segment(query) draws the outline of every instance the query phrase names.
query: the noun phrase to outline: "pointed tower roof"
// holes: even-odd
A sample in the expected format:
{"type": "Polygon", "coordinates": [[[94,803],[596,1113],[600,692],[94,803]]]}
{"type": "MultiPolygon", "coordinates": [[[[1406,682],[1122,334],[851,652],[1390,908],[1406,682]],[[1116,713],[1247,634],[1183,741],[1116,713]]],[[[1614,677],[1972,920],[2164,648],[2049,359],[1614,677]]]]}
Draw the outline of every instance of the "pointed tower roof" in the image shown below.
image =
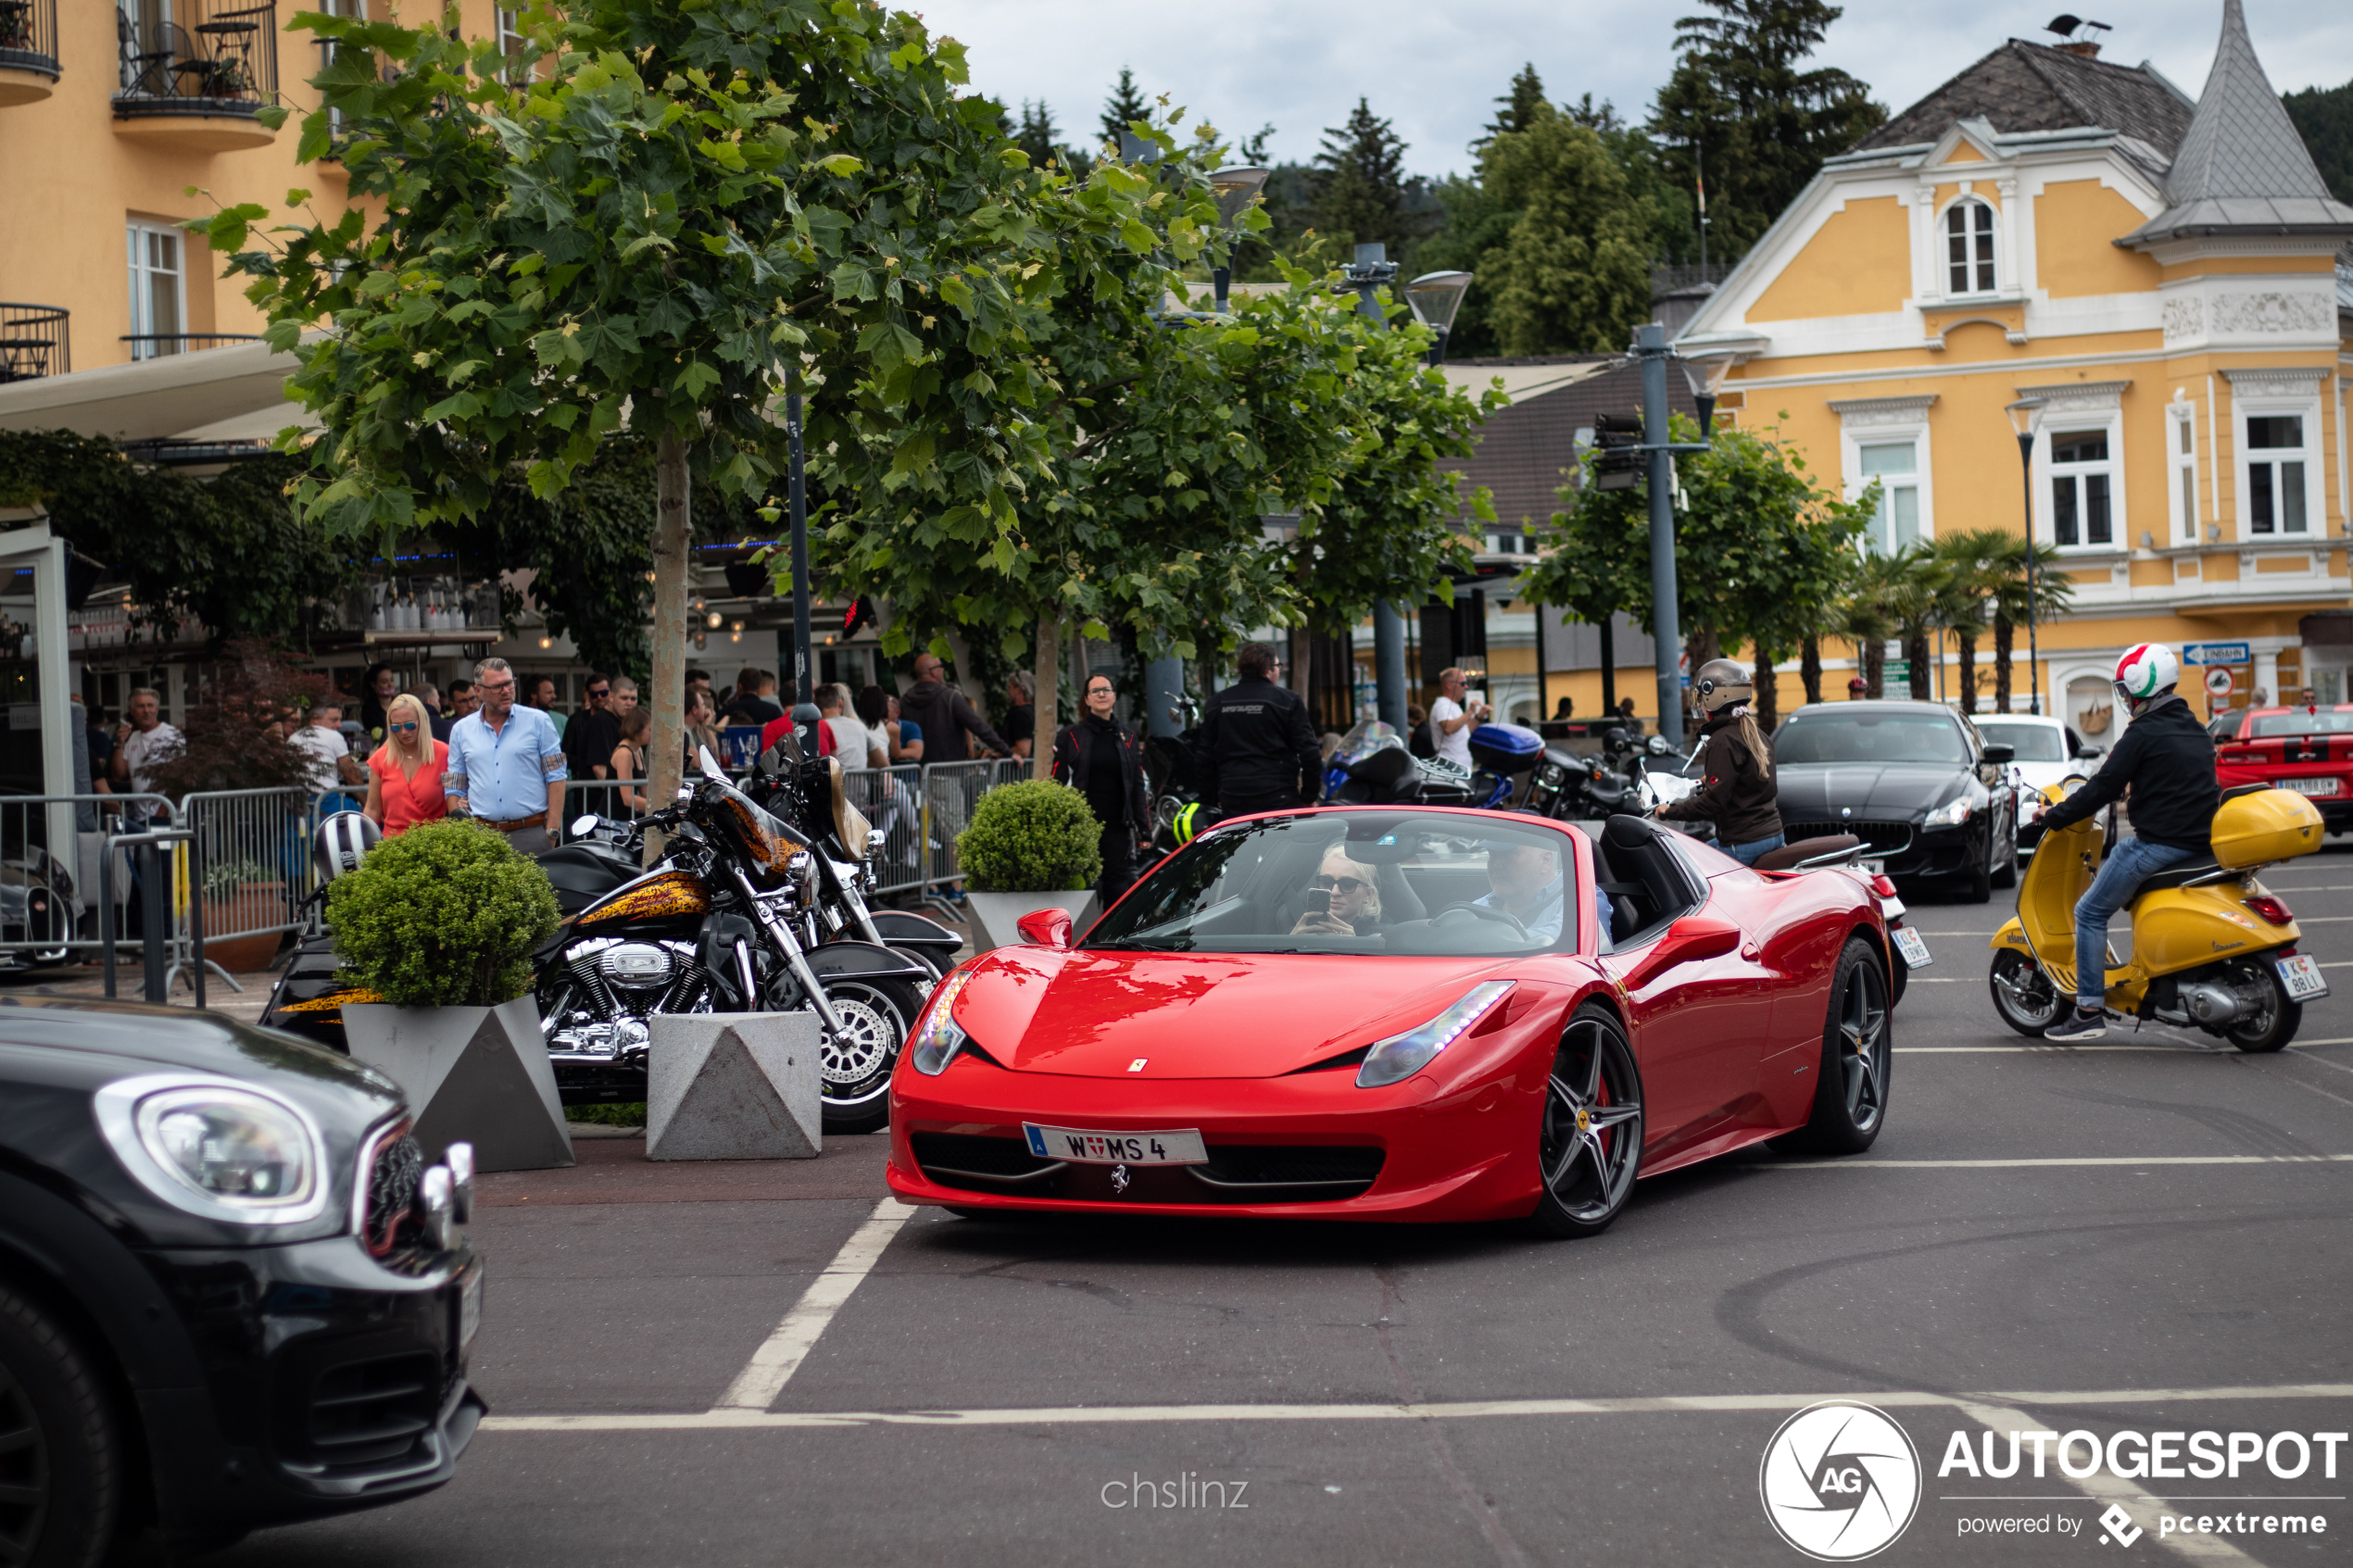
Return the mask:
{"type": "Polygon", "coordinates": [[[2225,0],[2221,34],[2208,80],[2165,182],[2168,208],[2118,243],[2140,246],[2191,234],[2261,234],[2353,235],[2353,207],[2334,200],[2258,60],[2247,33],[2240,0],[2225,0]]]}

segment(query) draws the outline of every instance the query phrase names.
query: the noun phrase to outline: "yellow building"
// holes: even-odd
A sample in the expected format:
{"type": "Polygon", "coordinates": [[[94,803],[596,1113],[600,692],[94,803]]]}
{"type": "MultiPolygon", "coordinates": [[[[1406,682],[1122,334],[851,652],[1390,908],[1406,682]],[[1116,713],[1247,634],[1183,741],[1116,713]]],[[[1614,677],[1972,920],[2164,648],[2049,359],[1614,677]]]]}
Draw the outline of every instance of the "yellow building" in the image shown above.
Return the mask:
{"type": "MultiPolygon", "coordinates": [[[[1677,338],[1681,353],[1729,362],[1722,407],[1744,428],[1776,426],[1852,495],[1878,478],[1884,489],[1874,546],[1891,550],[1961,529],[2024,527],[2020,453],[2007,408],[2035,420],[2027,487],[2038,539],[2056,546],[2075,586],[2073,613],[2040,627],[2041,668],[2029,682],[2021,633],[2017,705],[2037,685],[2044,709],[2102,727],[2114,657],[2137,641],[2164,640],[2236,665],[2236,702],[2313,684],[2324,699],[2343,700],[2353,631],[2349,566],[2346,366],[2353,349],[2353,208],[2333,200],[2255,56],[2237,0],[2226,0],[2221,41],[2205,93],[2194,103],[2154,69],[2099,61],[2095,45],[2007,43],[1824,168],[1677,338]]],[[[1959,696],[1949,645],[1938,695],[1959,696]]],[[[1991,672],[1980,653],[1981,702],[1990,696],[1991,672]]]]}

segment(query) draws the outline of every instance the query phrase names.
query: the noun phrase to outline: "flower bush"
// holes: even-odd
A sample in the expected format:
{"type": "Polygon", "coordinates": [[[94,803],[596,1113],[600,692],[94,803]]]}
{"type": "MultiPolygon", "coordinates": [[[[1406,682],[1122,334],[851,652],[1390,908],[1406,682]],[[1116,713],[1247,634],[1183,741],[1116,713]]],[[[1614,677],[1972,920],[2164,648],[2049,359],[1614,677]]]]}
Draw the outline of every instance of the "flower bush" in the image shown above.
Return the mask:
{"type": "Polygon", "coordinates": [[[546,874],[497,833],[470,820],[451,820],[418,825],[374,847],[357,869],[331,884],[326,915],[337,953],[351,969],[353,983],[396,1007],[495,1006],[527,993],[533,985],[532,952],[560,927],[560,909],[546,874]]]}
{"type": "Polygon", "coordinates": [[[1009,784],[989,791],[977,801],[970,823],[955,842],[969,889],[980,892],[1054,892],[1081,890],[1101,876],[1101,824],[1081,793],[1056,782],[1038,780],[1009,784]]]}

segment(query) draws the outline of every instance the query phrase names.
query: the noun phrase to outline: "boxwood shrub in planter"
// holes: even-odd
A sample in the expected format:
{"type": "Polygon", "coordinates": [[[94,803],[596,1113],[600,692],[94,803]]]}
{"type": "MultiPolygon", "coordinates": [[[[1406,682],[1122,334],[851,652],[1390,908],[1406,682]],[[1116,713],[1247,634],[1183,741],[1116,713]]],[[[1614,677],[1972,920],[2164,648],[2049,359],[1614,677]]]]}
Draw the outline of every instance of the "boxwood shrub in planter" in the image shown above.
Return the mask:
{"type": "Polygon", "coordinates": [[[992,788],[980,798],[956,845],[972,913],[972,940],[975,952],[1019,941],[1014,926],[1022,915],[1044,908],[1061,908],[1077,917],[1090,897],[1090,886],[1101,874],[1101,825],[1081,792],[1052,781],[1029,781],[992,788]]]}
{"type": "Polygon", "coordinates": [[[559,907],[545,873],[494,831],[468,820],[422,824],[375,846],[359,867],[331,884],[326,918],[352,983],[382,998],[377,1004],[346,1005],[342,1011],[352,1056],[384,1071],[407,1091],[427,1160],[436,1160],[452,1141],[471,1141],[482,1171],[532,1169],[573,1163],[570,1141],[533,997],[532,953],[560,927],[559,907]]]}

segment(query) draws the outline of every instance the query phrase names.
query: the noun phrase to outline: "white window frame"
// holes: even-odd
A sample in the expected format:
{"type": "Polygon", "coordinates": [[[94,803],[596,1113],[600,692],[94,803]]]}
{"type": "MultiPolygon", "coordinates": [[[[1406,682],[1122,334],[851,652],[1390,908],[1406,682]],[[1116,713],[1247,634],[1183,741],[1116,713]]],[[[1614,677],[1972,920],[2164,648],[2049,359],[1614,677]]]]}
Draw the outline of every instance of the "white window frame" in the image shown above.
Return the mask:
{"type": "Polygon", "coordinates": [[[2167,406],[2166,450],[2168,464],[2169,537],[2179,545],[2195,545],[2200,541],[2201,515],[2197,502],[2200,456],[2196,405],[2184,399],[2167,406]]]}
{"type": "Polygon", "coordinates": [[[2064,413],[2048,419],[2037,440],[2042,470],[2038,493],[2042,536],[2062,553],[2106,554],[2129,549],[2133,545],[2123,496],[2120,412],[2064,413]],[[2057,482],[2064,477],[2077,479],[2079,533],[2088,534],[2088,512],[2079,500],[2085,488],[2080,481],[2093,475],[2108,479],[2110,540],[2097,545],[2082,538],[2071,546],[2057,539],[2057,482]],[[2063,471],[2054,457],[2057,434],[2102,433],[2107,443],[2106,458],[2066,464],[2063,471]]]}
{"type": "MultiPolygon", "coordinates": [[[[497,51],[502,57],[509,57],[514,53],[510,45],[522,43],[524,37],[519,24],[522,6],[494,6],[494,31],[497,51]]],[[[500,69],[497,80],[508,85],[520,85],[511,68],[500,69]]]]}
{"type": "MultiPolygon", "coordinates": [[[[188,233],[165,224],[131,220],[126,224],[126,279],[132,332],[133,337],[179,336],[188,332],[187,274],[189,262],[188,233]],[[153,236],[168,237],[174,243],[177,265],[170,275],[174,279],[172,292],[175,319],[168,329],[159,330],[149,313],[153,289],[149,286],[158,271],[145,258],[146,240],[153,236]]],[[[136,362],[181,351],[182,345],[167,346],[151,342],[130,344],[131,358],[136,362]]]]}
{"type": "MultiPolygon", "coordinates": [[[[2302,543],[2327,537],[2321,483],[2323,447],[2320,440],[2322,404],[2316,384],[2313,392],[2305,395],[2249,395],[2233,399],[2239,535],[2242,542],[2302,543]],[[2300,532],[2289,532],[2282,515],[2270,532],[2259,533],[2254,530],[2252,470],[2259,464],[2275,465],[2292,461],[2303,464],[2305,526],[2300,532]],[[2255,418],[2300,417],[2303,443],[2298,448],[2252,448],[2249,439],[2248,421],[2255,418]]],[[[2275,499],[2284,493],[2275,489],[2275,499]]]]}
{"type": "Polygon", "coordinates": [[[1919,541],[1925,544],[1935,539],[1933,451],[1930,433],[1930,409],[1937,399],[1935,395],[1835,401],[1829,406],[1841,419],[1841,470],[1845,499],[1857,499],[1871,481],[1862,474],[1861,447],[1908,441],[1914,444],[1919,507],[1919,541]]]}
{"type": "MultiPolygon", "coordinates": [[[[2000,297],[2007,282],[2004,237],[2004,214],[1981,194],[1966,190],[1936,212],[1933,226],[1936,281],[1940,296],[1946,301],[1962,301],[2000,297]],[[1949,252],[1951,213],[1966,206],[1974,206],[1985,212],[1990,225],[1986,236],[1990,245],[1994,276],[1992,287],[1975,287],[1975,270],[1981,264],[1973,254],[1965,264],[1969,270],[1970,287],[1960,291],[1952,288],[1952,266],[1949,252]]],[[[1973,223],[1970,237],[1976,236],[1973,223]]]]}
{"type": "Polygon", "coordinates": [[[1926,437],[1924,425],[1918,433],[1894,431],[1865,431],[1856,438],[1853,494],[1858,495],[1875,481],[1882,484],[1881,505],[1865,537],[1868,553],[1894,555],[1915,544],[1928,543],[1934,538],[1923,495],[1926,488],[1926,465],[1920,458],[1926,437]],[[1863,473],[1864,453],[1868,448],[1908,444],[1913,449],[1914,465],[1909,471],[1888,474],[1863,473]],[[1917,528],[1914,539],[1900,547],[1894,537],[1893,496],[1898,489],[1907,489],[1914,493],[1917,528]]]}

